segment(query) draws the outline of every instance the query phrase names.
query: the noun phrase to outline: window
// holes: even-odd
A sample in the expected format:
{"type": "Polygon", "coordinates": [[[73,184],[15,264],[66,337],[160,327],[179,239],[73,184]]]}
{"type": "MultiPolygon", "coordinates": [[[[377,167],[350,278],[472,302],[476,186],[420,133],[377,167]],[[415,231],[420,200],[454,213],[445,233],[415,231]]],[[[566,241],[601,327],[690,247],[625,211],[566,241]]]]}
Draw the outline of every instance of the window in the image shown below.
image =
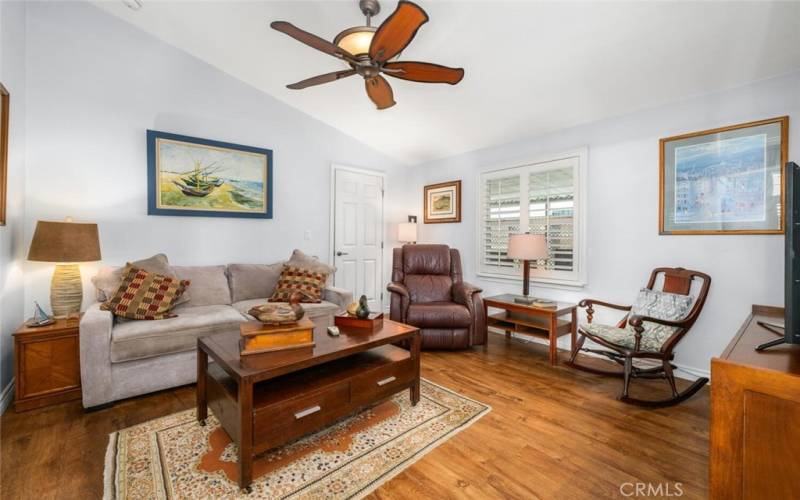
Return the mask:
{"type": "Polygon", "coordinates": [[[585,239],[582,234],[584,214],[582,202],[585,177],[586,152],[582,151],[528,164],[483,172],[480,177],[479,236],[479,273],[483,276],[507,278],[521,277],[520,263],[508,258],[506,254],[509,234],[525,232],[546,235],[549,254],[547,259],[530,262],[532,281],[578,285],[585,284],[585,271],[583,245],[585,239]]]}

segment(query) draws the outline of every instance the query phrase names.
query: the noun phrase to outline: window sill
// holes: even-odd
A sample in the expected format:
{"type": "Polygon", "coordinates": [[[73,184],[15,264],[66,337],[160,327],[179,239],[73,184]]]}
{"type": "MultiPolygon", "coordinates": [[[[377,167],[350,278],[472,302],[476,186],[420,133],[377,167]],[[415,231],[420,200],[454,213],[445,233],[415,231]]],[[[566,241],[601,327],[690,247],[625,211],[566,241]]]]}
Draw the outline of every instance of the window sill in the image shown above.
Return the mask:
{"type": "MultiPolygon", "coordinates": [[[[582,280],[569,280],[549,278],[537,278],[531,277],[529,282],[533,285],[540,286],[546,288],[553,288],[573,290],[579,290],[586,286],[586,282],[582,280]]],[[[522,277],[484,273],[477,273],[477,277],[487,281],[499,283],[522,283],[522,277]]]]}

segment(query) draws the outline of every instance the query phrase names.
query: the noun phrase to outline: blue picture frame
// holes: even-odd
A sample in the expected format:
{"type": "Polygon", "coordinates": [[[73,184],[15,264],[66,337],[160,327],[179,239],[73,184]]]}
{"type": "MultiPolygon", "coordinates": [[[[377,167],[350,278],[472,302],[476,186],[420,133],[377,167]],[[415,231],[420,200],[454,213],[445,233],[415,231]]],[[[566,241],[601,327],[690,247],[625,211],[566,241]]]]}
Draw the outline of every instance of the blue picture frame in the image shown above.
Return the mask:
{"type": "Polygon", "coordinates": [[[273,219],[273,150],[152,130],[147,130],[148,192],[148,215],[171,216],[256,218],[273,219]]]}

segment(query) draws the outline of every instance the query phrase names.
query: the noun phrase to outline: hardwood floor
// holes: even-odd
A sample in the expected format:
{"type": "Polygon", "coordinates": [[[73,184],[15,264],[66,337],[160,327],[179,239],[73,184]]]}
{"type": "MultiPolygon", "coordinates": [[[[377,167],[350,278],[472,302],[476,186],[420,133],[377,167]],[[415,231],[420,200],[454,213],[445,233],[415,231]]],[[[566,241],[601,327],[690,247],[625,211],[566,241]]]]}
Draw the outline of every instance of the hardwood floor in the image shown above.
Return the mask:
{"type": "MultiPolygon", "coordinates": [[[[374,499],[417,498],[623,498],[620,487],[627,493],[634,491],[635,483],[650,483],[663,496],[681,491],[684,498],[707,498],[709,390],[705,387],[697,396],[677,407],[652,411],[616,402],[622,380],[595,376],[560,365],[552,368],[547,362],[547,347],[491,334],[489,347],[457,352],[424,352],[422,360],[423,377],[492,406],[493,410],[472,426],[444,443],[369,496],[374,499]]],[[[193,386],[119,402],[103,410],[85,414],[78,401],[23,413],[8,410],[2,418],[0,497],[11,499],[84,499],[101,498],[104,456],[108,433],[195,405],[193,386]]],[[[636,394],[651,397],[663,393],[664,382],[635,380],[636,394]]]]}

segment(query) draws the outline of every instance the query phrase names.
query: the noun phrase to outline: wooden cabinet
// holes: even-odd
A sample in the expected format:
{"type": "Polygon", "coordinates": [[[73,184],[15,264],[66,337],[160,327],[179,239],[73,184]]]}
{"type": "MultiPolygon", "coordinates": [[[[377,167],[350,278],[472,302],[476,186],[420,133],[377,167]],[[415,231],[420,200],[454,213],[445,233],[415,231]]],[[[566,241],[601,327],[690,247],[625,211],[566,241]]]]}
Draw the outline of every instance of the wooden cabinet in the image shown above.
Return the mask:
{"type": "Polygon", "coordinates": [[[14,406],[16,411],[23,411],[81,398],[80,362],[79,357],[79,319],[62,319],[51,325],[38,328],[22,327],[13,334],[15,350],[14,362],[15,368],[15,399],[14,406]]]}
{"type": "Polygon", "coordinates": [[[775,335],[758,325],[758,320],[783,324],[783,308],[753,306],[752,313],[720,358],[713,359],[711,369],[712,399],[711,403],[710,498],[719,500],[800,498],[800,379],[800,345],[782,345],[757,353],[753,347],[764,342],[776,339],[775,335]]]}

